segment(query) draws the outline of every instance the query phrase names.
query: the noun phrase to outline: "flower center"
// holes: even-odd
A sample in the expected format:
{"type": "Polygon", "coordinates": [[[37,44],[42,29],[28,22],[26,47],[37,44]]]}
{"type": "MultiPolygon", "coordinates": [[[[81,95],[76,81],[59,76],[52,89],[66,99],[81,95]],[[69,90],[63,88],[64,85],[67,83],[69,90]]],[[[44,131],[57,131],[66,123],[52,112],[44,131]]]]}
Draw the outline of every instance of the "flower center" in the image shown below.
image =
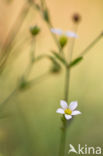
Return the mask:
{"type": "Polygon", "coordinates": [[[72,111],[68,108],[66,109],[65,109],[64,113],[65,111],[65,114],[71,115],[72,113],[72,111]]]}

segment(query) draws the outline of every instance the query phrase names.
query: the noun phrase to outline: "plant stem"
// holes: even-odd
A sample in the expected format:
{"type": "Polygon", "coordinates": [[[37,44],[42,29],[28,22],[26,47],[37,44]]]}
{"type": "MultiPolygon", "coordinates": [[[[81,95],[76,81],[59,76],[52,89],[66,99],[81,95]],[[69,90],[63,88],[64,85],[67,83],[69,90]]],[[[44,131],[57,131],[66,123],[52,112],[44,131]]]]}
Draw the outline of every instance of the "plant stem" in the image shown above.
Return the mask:
{"type": "Polygon", "coordinates": [[[35,41],[33,37],[31,43],[30,57],[30,61],[28,66],[25,72],[24,73],[24,77],[28,78],[32,70],[35,60],[35,52],[36,40],[35,41]]]}
{"type": "MultiPolygon", "coordinates": [[[[47,25],[50,32],[53,38],[55,43],[56,43],[59,50],[60,53],[62,49],[60,45],[56,36],[56,35],[51,32],[51,28],[53,28],[53,26],[51,22],[51,19],[50,22],[47,22],[47,25]]],[[[45,0],[40,0],[41,2],[41,11],[43,15],[44,9],[45,8],[48,10],[47,4],[45,0]]]]}
{"type": "MultiPolygon", "coordinates": [[[[64,156],[65,154],[65,150],[66,136],[66,126],[64,124],[64,129],[62,129],[61,137],[60,148],[59,152],[59,156],[64,156]]],[[[65,124],[66,124],[66,123],[65,122],[65,124]]]]}
{"type": "Polygon", "coordinates": [[[4,46],[2,48],[2,55],[0,57],[0,68],[1,72],[2,72],[8,58],[10,54],[11,49],[14,41],[15,41],[16,37],[22,26],[24,22],[24,21],[28,14],[31,7],[30,6],[26,6],[26,4],[25,4],[22,9],[22,10],[16,20],[11,30],[6,39],[4,46]]]}
{"type": "MultiPolygon", "coordinates": [[[[59,156],[65,156],[65,152],[66,142],[66,136],[67,124],[67,120],[64,120],[63,125],[63,130],[61,136],[62,134],[61,139],[61,141],[59,153],[59,156]]],[[[65,66],[66,73],[65,80],[65,93],[64,98],[67,103],[68,101],[69,92],[70,84],[70,67],[69,70],[67,66],[65,66]]],[[[71,62],[74,48],[75,42],[75,38],[73,38],[71,44],[70,55],[69,62],[71,62]]],[[[75,32],[77,32],[77,27],[74,28],[76,28],[75,32]]]]}
{"type": "MultiPolygon", "coordinates": [[[[56,36],[56,35],[51,32],[51,28],[53,28],[53,26],[51,22],[46,22],[49,30],[53,39],[57,46],[59,51],[59,53],[63,55],[63,49],[62,49],[58,40],[56,36]]],[[[43,18],[43,11],[44,11],[42,7],[41,11],[39,11],[41,18],[43,18]]],[[[46,1],[42,1],[45,3],[46,7],[46,9],[48,9],[47,6],[46,1]]],[[[33,4],[34,8],[36,8],[34,2],[33,4]]],[[[45,21],[45,20],[44,19],[44,21],[45,21]]]]}
{"type": "Polygon", "coordinates": [[[81,52],[79,56],[83,56],[96,44],[103,36],[103,32],[99,34],[87,47],[81,52]]]}
{"type": "MultiPolygon", "coordinates": [[[[0,111],[4,108],[7,102],[17,93],[18,93],[19,89],[19,84],[17,84],[16,88],[12,91],[10,95],[0,104],[0,111]]],[[[36,85],[38,83],[47,76],[50,72],[47,72],[39,76],[38,77],[28,81],[27,82],[33,85],[36,85]]]]}
{"type": "Polygon", "coordinates": [[[10,98],[14,96],[18,90],[18,87],[16,87],[12,92],[0,105],[0,112],[2,108],[3,110],[3,108],[10,98]]]}
{"type": "Polygon", "coordinates": [[[70,74],[70,69],[66,68],[66,72],[65,83],[65,101],[68,101],[69,90],[69,86],[70,74]]]}
{"type": "MultiPolygon", "coordinates": [[[[61,137],[60,147],[59,152],[59,156],[64,156],[65,155],[65,151],[66,137],[67,123],[66,119],[63,124],[63,127],[61,137]]],[[[69,89],[70,75],[70,68],[69,71],[67,67],[66,66],[66,70],[65,83],[65,98],[64,96],[65,101],[68,101],[69,89]]]]}
{"type": "Polygon", "coordinates": [[[56,44],[58,48],[59,52],[63,54],[63,51],[57,38],[55,34],[51,32],[51,28],[53,28],[53,25],[48,23],[47,26],[48,24],[48,28],[51,34],[53,39],[54,39],[54,41],[56,44]]]}
{"type": "Polygon", "coordinates": [[[49,71],[45,72],[45,73],[41,75],[36,78],[32,78],[32,80],[29,80],[29,83],[33,85],[37,84],[38,83],[42,80],[46,78],[48,75],[49,77],[50,71],[49,71]]]}

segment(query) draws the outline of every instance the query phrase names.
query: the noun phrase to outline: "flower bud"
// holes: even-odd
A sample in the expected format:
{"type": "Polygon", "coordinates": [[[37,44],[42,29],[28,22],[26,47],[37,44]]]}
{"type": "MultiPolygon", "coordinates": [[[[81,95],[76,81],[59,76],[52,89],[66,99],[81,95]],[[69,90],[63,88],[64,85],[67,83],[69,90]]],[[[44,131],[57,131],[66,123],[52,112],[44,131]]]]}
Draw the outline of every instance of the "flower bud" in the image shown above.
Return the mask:
{"type": "Polygon", "coordinates": [[[81,20],[81,16],[77,13],[75,13],[72,18],[72,19],[74,23],[79,23],[81,20]]]}
{"type": "Polygon", "coordinates": [[[59,41],[61,48],[65,48],[63,47],[67,44],[68,40],[66,36],[61,36],[59,39],[59,41]]]}
{"type": "Polygon", "coordinates": [[[60,65],[56,64],[53,64],[50,71],[53,73],[59,73],[61,69],[60,65]]]}
{"type": "Polygon", "coordinates": [[[38,26],[34,26],[30,28],[30,33],[34,36],[38,35],[40,31],[40,28],[38,26]]]}

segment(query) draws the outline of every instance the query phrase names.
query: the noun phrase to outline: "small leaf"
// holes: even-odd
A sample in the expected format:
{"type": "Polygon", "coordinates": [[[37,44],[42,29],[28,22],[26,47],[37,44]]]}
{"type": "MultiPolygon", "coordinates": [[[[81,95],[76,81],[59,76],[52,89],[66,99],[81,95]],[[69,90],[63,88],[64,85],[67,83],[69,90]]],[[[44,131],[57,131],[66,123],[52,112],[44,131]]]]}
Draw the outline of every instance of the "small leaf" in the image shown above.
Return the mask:
{"type": "Polygon", "coordinates": [[[55,59],[54,57],[50,56],[47,57],[54,63],[52,64],[59,64],[55,59]]]}
{"type": "Polygon", "coordinates": [[[83,56],[79,57],[74,60],[70,63],[68,67],[71,67],[77,65],[81,60],[82,62],[83,57],[81,57],[83,56]]]}
{"type": "Polygon", "coordinates": [[[65,59],[57,53],[53,51],[52,52],[53,54],[59,61],[65,65],[67,65],[67,63],[65,59]]]}
{"type": "Polygon", "coordinates": [[[47,9],[46,8],[43,12],[43,16],[46,22],[50,23],[49,13],[47,9]]]}

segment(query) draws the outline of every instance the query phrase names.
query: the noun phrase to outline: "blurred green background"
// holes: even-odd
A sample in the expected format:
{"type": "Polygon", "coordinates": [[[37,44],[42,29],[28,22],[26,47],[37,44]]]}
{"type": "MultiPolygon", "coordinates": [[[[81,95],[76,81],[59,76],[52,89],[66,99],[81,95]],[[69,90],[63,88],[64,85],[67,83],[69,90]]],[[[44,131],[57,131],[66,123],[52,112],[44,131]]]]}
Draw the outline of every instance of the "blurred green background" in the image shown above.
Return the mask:
{"type": "MultiPolygon", "coordinates": [[[[65,70],[63,69],[59,74],[50,74],[36,81],[36,83],[29,88],[16,94],[6,102],[5,106],[0,111],[0,156],[57,156],[58,154],[61,131],[60,133],[61,122],[59,115],[56,114],[56,110],[59,106],[60,100],[64,98],[64,88],[65,70]]],[[[103,140],[103,134],[102,136],[103,128],[103,81],[103,39],[101,39],[88,53],[80,64],[72,69],[70,80],[71,80],[70,87],[69,101],[77,100],[79,104],[78,108],[82,113],[82,115],[76,117],[68,129],[66,148],[68,152],[70,142],[77,148],[77,144],[92,146],[102,146],[103,140]]],[[[50,54],[50,50],[57,49],[45,22],[41,18],[39,14],[36,10],[31,8],[27,16],[16,37],[14,52],[7,63],[4,72],[0,76],[0,103],[2,103],[15,88],[19,78],[25,70],[29,63],[30,46],[31,38],[29,30],[31,26],[36,24],[41,27],[41,33],[37,36],[36,43],[36,56],[43,54],[50,54]]],[[[70,17],[76,12],[78,12],[82,18],[80,25],[79,23],[78,32],[79,38],[76,40],[73,57],[76,57],[103,29],[103,1],[101,0],[47,0],[47,4],[49,9],[52,22],[55,28],[60,28],[64,30],[73,30],[73,23],[70,17]]],[[[13,1],[0,0],[0,45],[2,46],[5,40],[24,4],[26,0],[11,0],[13,1]]],[[[51,65],[50,61],[44,59],[34,66],[30,75],[29,79],[36,78],[46,72],[51,65]]],[[[68,46],[66,54],[68,56],[68,46]]]]}

